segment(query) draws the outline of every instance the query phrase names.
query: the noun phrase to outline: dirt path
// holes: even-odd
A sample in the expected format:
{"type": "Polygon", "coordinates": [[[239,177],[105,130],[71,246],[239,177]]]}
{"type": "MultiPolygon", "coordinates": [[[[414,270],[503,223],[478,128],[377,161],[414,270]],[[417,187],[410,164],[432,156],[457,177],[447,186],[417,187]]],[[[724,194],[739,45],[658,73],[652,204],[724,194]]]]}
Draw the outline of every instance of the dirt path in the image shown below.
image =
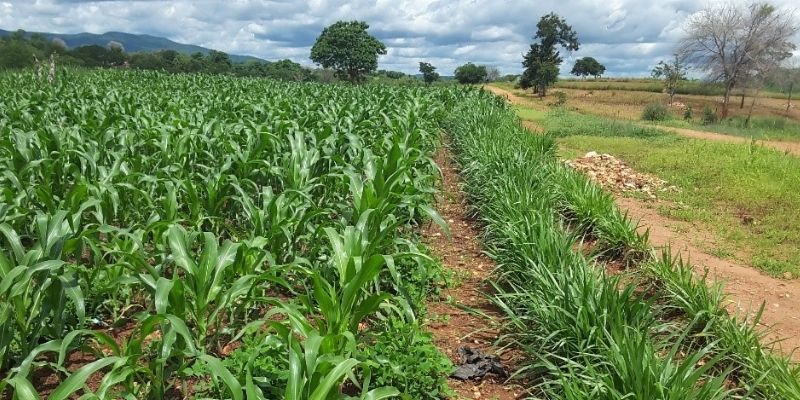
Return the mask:
{"type": "MultiPolygon", "coordinates": [[[[777,345],[781,352],[788,354],[794,349],[800,347],[800,315],[796,314],[800,307],[800,284],[796,281],[781,280],[763,274],[749,267],[740,265],[734,262],[721,259],[704,251],[695,244],[698,241],[709,243],[714,241],[714,235],[684,221],[676,221],[660,215],[656,210],[657,204],[627,197],[615,196],[618,206],[632,218],[642,224],[641,230],[650,229],[650,243],[658,249],[670,245],[673,254],[682,256],[684,260],[689,260],[698,275],[709,272],[709,280],[722,282],[724,292],[727,296],[726,308],[733,313],[757,312],[762,303],[766,303],[760,324],[767,333],[767,342],[782,340],[777,345]],[[687,234],[678,232],[692,232],[687,234]]],[[[800,361],[800,355],[796,352],[792,355],[793,361],[800,361]]]]}
{"type": "MultiPolygon", "coordinates": [[[[465,201],[458,185],[458,176],[448,150],[444,146],[437,155],[436,160],[443,173],[443,189],[438,197],[437,206],[439,212],[448,223],[453,238],[449,241],[436,225],[427,226],[423,232],[425,242],[446,268],[454,272],[457,286],[445,290],[440,300],[428,304],[429,319],[427,323],[429,331],[433,333],[437,346],[458,366],[461,362],[458,353],[458,347],[467,346],[479,349],[486,353],[499,355],[505,367],[514,364],[513,356],[508,352],[500,354],[493,344],[500,334],[501,321],[500,315],[484,294],[491,290],[485,282],[495,266],[493,261],[483,254],[478,238],[478,232],[471,221],[466,217],[465,201]],[[465,310],[474,310],[478,312],[470,312],[465,310]]],[[[488,378],[480,382],[464,382],[450,378],[449,384],[457,393],[456,399],[479,399],[502,400],[516,399],[524,391],[520,386],[504,384],[501,378],[488,378]]]]}
{"type": "MultiPolygon", "coordinates": [[[[756,312],[761,305],[765,305],[760,325],[765,328],[767,342],[779,341],[775,346],[783,353],[791,356],[794,361],[800,361],[800,350],[793,353],[794,349],[800,348],[800,315],[795,312],[800,309],[800,281],[782,280],[765,275],[750,267],[716,257],[703,250],[698,244],[710,244],[715,242],[714,234],[686,222],[674,220],[660,215],[656,210],[654,203],[622,196],[615,196],[618,206],[641,224],[641,230],[650,229],[650,243],[657,248],[669,246],[674,254],[682,256],[684,260],[690,261],[698,275],[702,275],[708,270],[709,280],[723,283],[723,290],[727,297],[726,307],[730,312],[741,315],[756,312]]],[[[687,137],[736,143],[749,143],[749,139],[687,129],[665,128],[687,137]]],[[[503,89],[487,85],[485,88],[505,98],[513,104],[531,105],[530,101],[503,89]]],[[[800,143],[775,142],[757,141],[760,144],[791,153],[800,155],[800,143]]]]}
{"type": "MultiPolygon", "coordinates": [[[[731,143],[749,144],[752,139],[742,137],[727,135],[710,132],[681,128],[653,126],[668,132],[672,132],[685,137],[699,139],[731,143]]],[[[780,151],[782,151],[788,154],[800,155],[800,142],[786,142],[776,141],[756,140],[757,144],[780,151]]],[[[493,86],[484,86],[484,88],[506,99],[513,104],[532,106],[532,102],[507,90],[493,86]]]]}
{"type": "MultiPolygon", "coordinates": [[[[741,137],[721,134],[703,131],[694,130],[682,128],[662,127],[657,127],[666,131],[671,131],[685,137],[708,140],[730,143],[736,143],[749,144],[752,139],[741,137]]],[[[756,140],[757,144],[780,151],[791,154],[800,155],[800,142],[788,142],[774,141],[756,140]]]]}

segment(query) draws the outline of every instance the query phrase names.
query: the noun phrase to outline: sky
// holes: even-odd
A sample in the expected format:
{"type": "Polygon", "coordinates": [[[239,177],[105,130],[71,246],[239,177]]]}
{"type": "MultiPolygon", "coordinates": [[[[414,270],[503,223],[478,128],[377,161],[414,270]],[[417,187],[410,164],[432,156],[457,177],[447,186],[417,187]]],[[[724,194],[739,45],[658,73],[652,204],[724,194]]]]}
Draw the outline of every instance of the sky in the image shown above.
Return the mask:
{"type": "MultiPolygon", "coordinates": [[[[364,20],[370,24],[369,32],[386,44],[388,53],[379,59],[379,68],[416,74],[419,61],[431,62],[442,75],[450,75],[457,66],[469,62],[495,67],[505,73],[520,73],[522,56],[530,46],[539,17],[550,12],[558,13],[576,30],[581,45],[578,51],[563,54],[565,61],[561,68],[562,75],[568,74],[576,58],[593,56],[607,67],[607,76],[646,76],[658,61],[669,58],[683,32],[683,24],[690,15],[708,4],[702,1],[682,0],[643,1],[639,0],[436,0],[268,1],[233,0],[227,1],[158,1],[0,0],[0,29],[66,33],[118,31],[163,36],[178,42],[200,45],[234,54],[250,55],[269,60],[289,59],[311,67],[308,51],[323,28],[339,20],[364,20]]],[[[793,0],[773,0],[773,4],[789,7],[793,0]]]]}

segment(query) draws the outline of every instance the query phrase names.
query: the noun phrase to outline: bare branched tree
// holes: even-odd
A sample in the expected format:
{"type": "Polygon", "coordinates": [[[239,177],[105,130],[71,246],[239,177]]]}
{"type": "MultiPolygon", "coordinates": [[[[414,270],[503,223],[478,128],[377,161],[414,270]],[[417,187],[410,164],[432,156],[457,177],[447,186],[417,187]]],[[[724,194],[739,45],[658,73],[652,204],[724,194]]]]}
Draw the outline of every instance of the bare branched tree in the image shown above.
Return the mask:
{"type": "Polygon", "coordinates": [[[495,67],[487,67],[487,72],[486,81],[488,82],[492,82],[497,81],[500,77],[500,71],[495,67]]]}
{"type": "Polygon", "coordinates": [[[799,30],[793,13],[780,11],[768,3],[753,3],[747,6],[741,6],[734,3],[723,3],[705,9],[694,15],[689,21],[684,39],[680,42],[680,51],[689,64],[707,73],[709,79],[720,82],[724,85],[725,89],[722,111],[722,118],[727,116],[732,91],[737,85],[758,75],[764,74],[778,66],[782,61],[791,56],[792,51],[796,48],[790,38],[799,30]]]}

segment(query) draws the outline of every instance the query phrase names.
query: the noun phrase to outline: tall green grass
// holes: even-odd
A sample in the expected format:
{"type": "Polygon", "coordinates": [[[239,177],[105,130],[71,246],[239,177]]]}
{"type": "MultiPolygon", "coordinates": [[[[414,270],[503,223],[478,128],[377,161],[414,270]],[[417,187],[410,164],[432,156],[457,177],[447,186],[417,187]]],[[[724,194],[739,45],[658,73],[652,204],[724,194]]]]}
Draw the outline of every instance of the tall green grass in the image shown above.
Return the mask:
{"type": "Polygon", "coordinates": [[[601,195],[596,209],[590,200],[580,205],[573,196],[598,196],[590,191],[580,192],[574,180],[586,179],[556,163],[552,138],[529,134],[508,109],[493,103],[491,98],[476,95],[460,105],[444,125],[451,134],[468,196],[476,212],[486,223],[484,239],[488,252],[498,263],[495,301],[507,313],[512,330],[509,338],[530,356],[518,374],[530,380],[533,392],[557,398],[656,398],[683,399],[688,398],[721,399],[732,393],[724,385],[728,372],[718,364],[720,356],[713,354],[714,343],[686,354],[679,351],[683,333],[678,331],[666,336],[654,334],[669,328],[655,318],[650,301],[630,286],[594,267],[592,261],[574,248],[586,231],[595,233],[605,245],[628,247],[636,226],[619,214],[603,215],[613,203],[601,195]],[[568,214],[581,228],[573,229],[563,214],[568,214]],[[602,222],[617,217],[622,225],[602,222]],[[707,360],[701,367],[697,362],[701,359],[707,360]]]}
{"type": "Polygon", "coordinates": [[[548,134],[558,137],[581,135],[604,136],[649,137],[664,136],[665,134],[663,130],[657,128],[626,121],[622,121],[577,113],[561,108],[553,108],[547,115],[542,124],[548,134]]]}

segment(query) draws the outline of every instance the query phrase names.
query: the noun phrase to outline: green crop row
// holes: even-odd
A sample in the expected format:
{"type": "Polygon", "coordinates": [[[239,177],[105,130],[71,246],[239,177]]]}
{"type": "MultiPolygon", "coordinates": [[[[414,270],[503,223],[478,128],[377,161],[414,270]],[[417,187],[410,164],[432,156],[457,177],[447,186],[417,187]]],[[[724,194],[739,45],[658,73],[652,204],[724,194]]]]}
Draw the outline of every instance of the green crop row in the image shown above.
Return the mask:
{"type": "Polygon", "coordinates": [[[638,234],[634,223],[616,209],[612,198],[582,176],[557,162],[552,136],[530,134],[504,105],[487,95],[475,95],[460,104],[445,125],[451,135],[471,205],[485,223],[484,245],[498,264],[495,300],[508,316],[509,330],[506,340],[524,350],[528,357],[517,376],[529,382],[531,395],[550,398],[597,399],[645,398],[650,399],[797,398],[797,371],[782,357],[773,356],[761,347],[752,321],[739,321],[727,315],[720,304],[723,296],[694,277],[689,267],[674,259],[655,260],[646,235],[638,234]],[[652,282],[642,282],[606,273],[601,261],[607,259],[624,261],[631,269],[640,265],[652,282]]]}
{"type": "MultiPolygon", "coordinates": [[[[431,206],[439,172],[431,157],[439,140],[438,122],[459,94],[455,89],[355,87],[279,83],[266,80],[118,71],[72,72],[51,87],[24,73],[0,75],[0,353],[0,396],[17,399],[116,398],[156,399],[185,397],[316,399],[351,398],[377,399],[399,395],[398,382],[409,381],[381,363],[385,355],[364,352],[361,343],[384,326],[407,325],[396,335],[419,336],[414,317],[439,270],[412,236],[423,219],[444,223],[431,206]]],[[[427,369],[414,365],[429,386],[400,387],[405,393],[444,391],[445,363],[434,363],[427,369]]],[[[417,351],[445,360],[429,343],[417,351]]]]}

